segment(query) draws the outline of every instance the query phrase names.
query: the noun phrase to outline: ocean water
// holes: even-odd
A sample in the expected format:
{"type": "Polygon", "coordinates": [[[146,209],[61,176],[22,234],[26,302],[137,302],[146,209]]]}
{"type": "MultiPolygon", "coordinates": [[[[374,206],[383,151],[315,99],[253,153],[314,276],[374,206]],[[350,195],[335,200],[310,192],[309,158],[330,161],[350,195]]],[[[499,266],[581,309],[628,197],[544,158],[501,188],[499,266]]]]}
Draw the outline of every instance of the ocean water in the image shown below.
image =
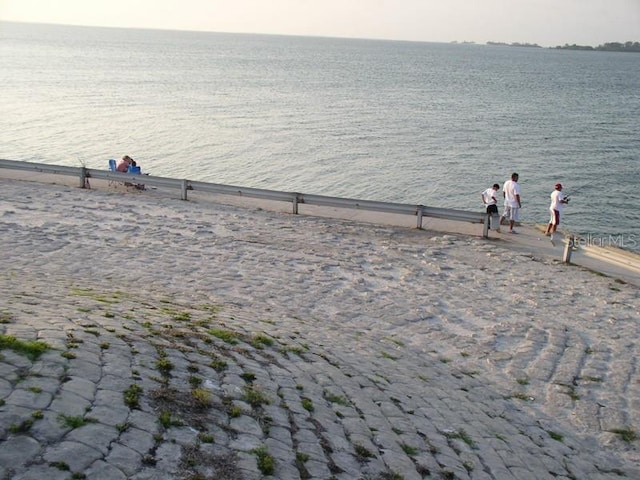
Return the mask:
{"type": "Polygon", "coordinates": [[[0,22],[0,158],[106,169],[108,158],[130,154],[150,174],[262,188],[482,211],[480,192],[494,183],[502,183],[516,170],[520,175],[523,202],[522,221],[547,223],[549,196],[555,183],[561,181],[572,198],[562,217],[563,228],[590,237],[594,243],[609,244],[640,251],[640,132],[640,54],[572,51],[475,45],[59,26],[0,22]]]}

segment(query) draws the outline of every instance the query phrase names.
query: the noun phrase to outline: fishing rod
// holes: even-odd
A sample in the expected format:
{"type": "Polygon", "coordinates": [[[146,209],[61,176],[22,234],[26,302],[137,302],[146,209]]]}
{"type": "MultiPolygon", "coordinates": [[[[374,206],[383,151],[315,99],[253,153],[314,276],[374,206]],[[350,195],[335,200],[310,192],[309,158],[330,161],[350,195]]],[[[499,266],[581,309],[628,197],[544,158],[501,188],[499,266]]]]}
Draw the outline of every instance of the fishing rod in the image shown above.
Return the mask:
{"type": "Polygon", "coordinates": [[[589,187],[593,187],[597,182],[598,181],[594,181],[587,183],[576,188],[570,191],[572,192],[570,193],[565,194],[565,198],[569,199],[571,195],[575,195],[575,194],[580,192],[589,187]]]}

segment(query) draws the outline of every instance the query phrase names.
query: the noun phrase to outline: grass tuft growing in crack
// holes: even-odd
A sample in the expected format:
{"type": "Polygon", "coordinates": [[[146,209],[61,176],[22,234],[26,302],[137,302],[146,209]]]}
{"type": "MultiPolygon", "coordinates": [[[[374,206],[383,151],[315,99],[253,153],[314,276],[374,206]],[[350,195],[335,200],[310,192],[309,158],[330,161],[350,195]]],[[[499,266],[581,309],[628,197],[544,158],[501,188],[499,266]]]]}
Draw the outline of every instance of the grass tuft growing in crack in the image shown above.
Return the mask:
{"type": "Polygon", "coordinates": [[[557,441],[562,442],[564,437],[563,436],[563,435],[553,431],[548,431],[550,438],[551,438],[557,441]]]}
{"type": "Polygon", "coordinates": [[[235,345],[239,343],[239,334],[230,330],[226,330],[217,328],[208,329],[207,333],[223,341],[228,344],[235,345]]]}
{"type": "Polygon", "coordinates": [[[49,345],[41,341],[28,341],[20,340],[15,337],[10,335],[0,334],[0,350],[7,349],[12,350],[17,353],[21,354],[33,361],[37,360],[42,354],[51,348],[49,345]]]}
{"type": "Polygon", "coordinates": [[[376,458],[375,454],[371,452],[365,447],[363,445],[355,443],[354,448],[356,454],[357,460],[361,463],[365,461],[369,458],[376,458]]]}
{"type": "Polygon", "coordinates": [[[63,425],[67,427],[72,429],[79,428],[90,423],[95,423],[96,421],[95,419],[78,416],[71,416],[60,414],[58,417],[58,421],[63,425]]]}
{"type": "Polygon", "coordinates": [[[266,447],[263,445],[251,451],[255,456],[256,454],[257,465],[259,469],[263,475],[271,475],[274,473],[275,465],[275,461],[272,455],[270,455],[266,447]]]}
{"type": "Polygon", "coordinates": [[[261,390],[259,386],[253,384],[249,384],[244,387],[243,399],[248,403],[254,407],[260,406],[264,404],[270,404],[271,402],[264,392],[261,390]]]}
{"type": "Polygon", "coordinates": [[[134,409],[139,407],[139,403],[140,397],[143,393],[143,389],[139,386],[134,383],[127,388],[123,394],[124,398],[124,402],[130,409],[134,409]]]}
{"type": "Polygon", "coordinates": [[[212,396],[211,392],[209,390],[202,388],[194,388],[191,392],[192,398],[196,408],[199,409],[205,409],[210,407],[213,403],[212,396]]]}
{"type": "Polygon", "coordinates": [[[173,363],[168,359],[164,357],[161,357],[156,363],[156,367],[160,373],[164,376],[169,376],[174,367],[173,363]]]}
{"type": "Polygon", "coordinates": [[[266,346],[271,346],[274,344],[274,340],[270,337],[264,334],[255,334],[251,339],[250,343],[254,348],[258,349],[262,349],[266,346]]]}
{"type": "Polygon", "coordinates": [[[313,403],[311,399],[306,397],[303,397],[301,401],[302,407],[306,410],[313,413],[314,409],[313,403]]]}
{"type": "Polygon", "coordinates": [[[610,432],[619,435],[621,439],[627,443],[630,443],[638,439],[638,435],[636,431],[629,427],[622,429],[616,429],[610,430],[610,432]]]}
{"type": "Polygon", "coordinates": [[[414,447],[407,444],[402,443],[401,446],[401,447],[404,452],[405,453],[410,456],[414,456],[418,453],[418,449],[414,447]]]}
{"type": "Polygon", "coordinates": [[[466,443],[470,447],[474,448],[477,446],[473,440],[467,433],[464,429],[459,429],[458,431],[450,432],[445,432],[445,436],[450,439],[459,439],[466,443]]]}

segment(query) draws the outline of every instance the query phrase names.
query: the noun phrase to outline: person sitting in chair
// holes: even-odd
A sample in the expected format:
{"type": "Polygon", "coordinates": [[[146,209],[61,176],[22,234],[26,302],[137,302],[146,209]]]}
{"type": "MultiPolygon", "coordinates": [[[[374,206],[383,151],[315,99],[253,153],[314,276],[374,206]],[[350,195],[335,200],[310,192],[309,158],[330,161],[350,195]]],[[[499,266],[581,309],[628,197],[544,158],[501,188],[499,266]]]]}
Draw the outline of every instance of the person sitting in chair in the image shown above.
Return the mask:
{"type": "Polygon", "coordinates": [[[126,173],[128,170],[130,166],[136,166],[136,163],[130,156],[127,155],[123,156],[121,160],[119,160],[116,166],[116,171],[126,173]]]}
{"type": "MultiPolygon", "coordinates": [[[[131,167],[136,167],[137,165],[135,161],[129,155],[124,155],[121,160],[117,162],[116,167],[116,171],[123,173],[134,173],[141,174],[139,167],[138,167],[137,171],[133,171],[131,167]]],[[[145,190],[145,186],[142,184],[134,184],[129,182],[125,182],[124,185],[127,186],[133,186],[140,190],[145,190]]]]}

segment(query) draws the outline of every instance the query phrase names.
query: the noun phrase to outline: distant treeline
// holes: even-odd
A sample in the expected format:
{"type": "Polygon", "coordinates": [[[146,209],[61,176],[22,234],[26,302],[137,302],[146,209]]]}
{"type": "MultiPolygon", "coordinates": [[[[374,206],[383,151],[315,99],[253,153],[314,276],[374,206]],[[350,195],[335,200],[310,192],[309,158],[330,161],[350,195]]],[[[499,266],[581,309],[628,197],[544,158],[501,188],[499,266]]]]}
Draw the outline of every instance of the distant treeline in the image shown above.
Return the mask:
{"type": "Polygon", "coordinates": [[[495,42],[490,41],[486,43],[488,44],[486,45],[496,46],[501,46],[522,47],[526,47],[541,48],[540,45],[536,44],[526,43],[521,43],[517,42],[513,43],[495,42]]]}
{"type": "MultiPolygon", "coordinates": [[[[597,47],[589,46],[584,46],[575,44],[571,45],[567,44],[563,46],[550,47],[557,49],[577,50],[598,51],[627,52],[640,52],[640,42],[634,42],[628,41],[624,43],[616,42],[606,43],[597,47]]],[[[486,45],[495,46],[526,47],[542,48],[539,44],[523,43],[519,43],[517,42],[513,43],[495,42],[489,41],[486,45]]]]}
{"type": "Polygon", "coordinates": [[[607,51],[620,52],[640,52],[640,42],[634,42],[628,41],[624,43],[616,42],[606,43],[597,47],[576,45],[577,44],[570,45],[566,44],[563,46],[556,46],[555,49],[582,50],[607,51]]]}

